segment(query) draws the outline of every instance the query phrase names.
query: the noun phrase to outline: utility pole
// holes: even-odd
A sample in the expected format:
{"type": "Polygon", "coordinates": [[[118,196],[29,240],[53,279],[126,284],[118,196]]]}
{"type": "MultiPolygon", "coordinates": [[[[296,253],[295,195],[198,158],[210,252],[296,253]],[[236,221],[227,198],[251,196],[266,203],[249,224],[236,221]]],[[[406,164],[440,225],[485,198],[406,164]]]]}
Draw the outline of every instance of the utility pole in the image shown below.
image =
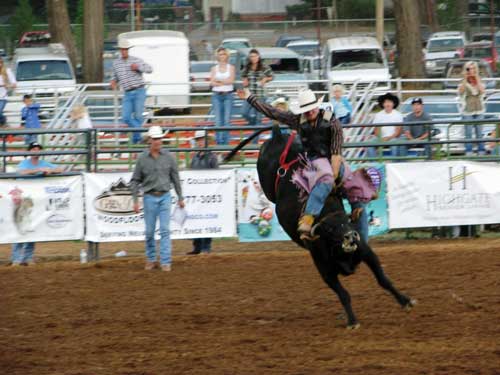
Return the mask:
{"type": "Polygon", "coordinates": [[[316,0],[316,12],[317,26],[317,30],[318,50],[318,56],[321,56],[321,31],[320,26],[321,8],[321,0],[316,0]]]}
{"type": "Polygon", "coordinates": [[[494,5],[494,1],[490,0],[490,26],[492,39],[491,48],[493,63],[493,72],[497,72],[497,61],[495,57],[496,56],[495,49],[495,20],[494,5]]]}
{"type": "Polygon", "coordinates": [[[140,31],[142,29],[141,20],[141,7],[140,0],[137,0],[136,5],[136,13],[137,15],[136,26],[137,24],[136,29],[140,31]]]}
{"type": "Polygon", "coordinates": [[[376,33],[377,41],[379,42],[380,46],[383,46],[384,34],[384,0],[377,0],[376,5],[376,33]]]}
{"type": "Polygon", "coordinates": [[[130,5],[130,17],[131,27],[131,31],[135,31],[135,0],[131,0],[130,5]]]}

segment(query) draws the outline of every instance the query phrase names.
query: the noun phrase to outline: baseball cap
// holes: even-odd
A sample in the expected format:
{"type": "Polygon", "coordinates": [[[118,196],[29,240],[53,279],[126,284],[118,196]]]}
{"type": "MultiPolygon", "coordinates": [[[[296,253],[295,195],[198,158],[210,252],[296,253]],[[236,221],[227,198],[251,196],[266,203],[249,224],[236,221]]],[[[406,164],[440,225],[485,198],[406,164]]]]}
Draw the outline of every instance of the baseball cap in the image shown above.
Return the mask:
{"type": "Polygon", "coordinates": [[[414,98],[413,98],[411,102],[411,104],[423,104],[423,102],[422,98],[418,97],[414,98]]]}
{"type": "Polygon", "coordinates": [[[37,142],[31,142],[28,147],[28,151],[30,151],[34,148],[40,148],[41,151],[43,149],[42,145],[37,142]]]}

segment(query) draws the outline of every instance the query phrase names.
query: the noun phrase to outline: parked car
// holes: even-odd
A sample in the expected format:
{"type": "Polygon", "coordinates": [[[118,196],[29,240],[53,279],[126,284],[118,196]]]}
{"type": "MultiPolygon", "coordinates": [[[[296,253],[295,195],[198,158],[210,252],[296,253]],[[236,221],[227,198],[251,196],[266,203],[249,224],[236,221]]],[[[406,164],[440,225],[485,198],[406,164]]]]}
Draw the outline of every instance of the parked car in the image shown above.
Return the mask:
{"type": "MultiPolygon", "coordinates": [[[[299,82],[307,80],[304,73],[300,56],[293,51],[287,48],[265,47],[258,47],[262,62],[269,66],[273,71],[274,79],[265,86],[269,94],[273,95],[276,90],[281,90],[282,94],[291,97],[295,97],[300,89],[304,89],[308,88],[308,84],[299,82]]],[[[242,65],[246,63],[250,49],[240,49],[242,65]]]]}
{"type": "Polygon", "coordinates": [[[464,64],[470,61],[474,61],[477,62],[479,69],[479,74],[484,80],[485,85],[487,89],[493,89],[496,85],[495,81],[486,79],[492,78],[493,74],[489,64],[479,59],[456,59],[448,62],[446,68],[445,67],[447,81],[446,79],[443,84],[445,89],[457,89],[459,84],[459,80],[463,78],[463,68],[464,64]],[[448,80],[453,79],[455,80],[448,80]]]}
{"type": "Polygon", "coordinates": [[[253,46],[248,38],[226,38],[228,39],[224,39],[221,43],[221,46],[227,49],[231,49],[235,50],[243,48],[250,48],[253,46]]]}
{"type": "Polygon", "coordinates": [[[495,123],[487,124],[483,124],[482,129],[482,134],[484,138],[490,135],[493,130],[495,130],[497,125],[500,121],[500,93],[494,93],[486,98],[485,103],[486,110],[484,115],[485,119],[491,119],[496,121],[495,123]]]}
{"type": "Polygon", "coordinates": [[[285,47],[289,42],[294,41],[306,39],[302,36],[285,34],[283,34],[278,38],[278,39],[275,44],[275,47],[285,47]]]}
{"type": "Polygon", "coordinates": [[[201,91],[206,92],[210,90],[210,72],[212,67],[218,63],[215,61],[191,61],[190,64],[190,73],[191,91],[201,91]]]}
{"type": "MultiPolygon", "coordinates": [[[[433,125],[433,139],[442,141],[449,140],[464,140],[465,134],[463,125],[451,125],[445,121],[456,121],[462,119],[460,107],[460,102],[458,97],[454,95],[437,95],[435,96],[425,96],[421,97],[424,104],[424,111],[433,117],[433,121],[441,121],[433,125]]],[[[456,154],[463,154],[465,151],[465,145],[462,143],[454,143],[447,145],[443,145],[442,149],[447,150],[451,153],[456,154]]],[[[415,97],[410,97],[404,101],[400,108],[401,114],[406,115],[412,111],[411,102],[415,97]]]]}
{"type": "Polygon", "coordinates": [[[472,34],[471,40],[472,42],[489,41],[491,42],[493,38],[492,34],[487,32],[480,32],[472,34]]]}
{"type": "MultiPolygon", "coordinates": [[[[321,64],[323,56],[305,56],[303,59],[303,68],[305,76],[307,80],[321,80],[321,71],[322,73],[321,64]]],[[[324,88],[324,84],[317,82],[319,83],[309,83],[309,87],[313,90],[320,90],[324,88]]]]}
{"type": "Polygon", "coordinates": [[[463,57],[468,59],[472,58],[473,59],[480,59],[485,62],[489,64],[492,70],[494,70],[497,62],[498,62],[498,54],[496,50],[493,46],[491,42],[477,42],[471,43],[466,45],[464,50],[463,57]]]}
{"type": "Polygon", "coordinates": [[[16,49],[12,64],[17,83],[16,94],[30,94],[36,91],[35,96],[51,96],[74,91],[76,87],[76,77],[74,72],[68,55],[63,44],[50,44],[46,47],[40,47],[20,48],[16,49]]]}
{"type": "MultiPolygon", "coordinates": [[[[488,3],[473,2],[469,2],[468,7],[468,13],[469,17],[485,16],[489,17],[491,15],[491,11],[490,6],[488,3]]],[[[500,11],[494,8],[494,15],[499,15],[500,11]]]]}
{"type": "Polygon", "coordinates": [[[359,36],[355,37],[345,37],[329,39],[325,45],[323,52],[322,73],[323,79],[328,80],[330,84],[341,83],[348,88],[356,83],[357,87],[366,87],[371,84],[375,83],[377,90],[383,91],[387,90],[389,86],[388,82],[391,78],[388,63],[383,49],[375,38],[364,36],[359,36]]]}
{"type": "Polygon", "coordinates": [[[425,69],[427,77],[442,77],[444,74],[446,65],[450,60],[462,57],[464,48],[466,44],[465,33],[456,31],[458,32],[441,32],[432,34],[431,38],[430,38],[424,51],[425,65],[425,69]]]}
{"type": "Polygon", "coordinates": [[[316,40],[303,40],[291,41],[285,46],[301,56],[315,56],[319,54],[318,52],[320,47],[320,43],[316,40]]]}

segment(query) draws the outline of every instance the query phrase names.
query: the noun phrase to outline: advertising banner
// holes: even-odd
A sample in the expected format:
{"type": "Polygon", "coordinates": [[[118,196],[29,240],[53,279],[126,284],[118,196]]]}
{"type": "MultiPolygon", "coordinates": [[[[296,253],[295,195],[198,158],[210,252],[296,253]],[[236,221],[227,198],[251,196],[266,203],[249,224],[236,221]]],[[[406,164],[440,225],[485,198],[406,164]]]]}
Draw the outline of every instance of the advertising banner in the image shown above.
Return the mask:
{"type": "Polygon", "coordinates": [[[36,242],[47,241],[72,240],[83,239],[83,207],[82,176],[77,176],[67,177],[33,178],[0,180],[0,243],[36,242]]]}
{"type": "Polygon", "coordinates": [[[390,224],[390,228],[403,228],[500,223],[500,166],[496,164],[461,161],[444,161],[440,162],[410,163],[400,163],[390,164],[386,166],[388,174],[388,196],[390,224]]]}
{"type": "Polygon", "coordinates": [[[275,212],[274,204],[268,201],[261,189],[256,168],[241,168],[237,170],[238,229],[239,242],[274,241],[291,240],[278,222],[275,212]]]}
{"type": "MultiPolygon", "coordinates": [[[[172,198],[170,229],[172,239],[182,239],[212,237],[230,237],[236,235],[235,205],[235,175],[234,170],[197,170],[197,171],[180,171],[181,184],[186,205],[185,210],[176,209],[177,199],[174,189],[171,190],[172,198]]],[[[96,242],[134,241],[144,240],[144,217],[142,209],[142,194],[140,199],[141,205],[141,212],[135,213],[133,209],[133,202],[130,187],[130,180],[132,173],[101,173],[97,174],[85,173],[84,178],[85,183],[86,217],[87,230],[86,240],[96,242]]]]}

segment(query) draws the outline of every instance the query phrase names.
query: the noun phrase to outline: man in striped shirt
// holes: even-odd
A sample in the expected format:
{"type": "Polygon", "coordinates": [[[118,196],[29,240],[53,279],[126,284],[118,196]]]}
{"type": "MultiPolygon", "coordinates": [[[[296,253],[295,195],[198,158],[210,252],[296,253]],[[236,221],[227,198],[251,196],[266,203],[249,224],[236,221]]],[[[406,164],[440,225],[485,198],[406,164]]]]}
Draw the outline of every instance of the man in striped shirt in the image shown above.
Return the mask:
{"type": "Polygon", "coordinates": [[[238,90],[238,95],[259,112],[272,119],[287,125],[299,134],[306,156],[316,171],[315,182],[310,192],[303,215],[300,219],[298,229],[307,239],[315,219],[320,214],[326,200],[331,191],[340,172],[342,161],[342,151],[343,137],[342,128],[331,112],[319,109],[324,97],[317,99],[314,93],[310,90],[299,91],[298,106],[290,111],[283,111],[275,108],[261,101],[248,90],[238,90]]]}
{"type": "MultiPolygon", "coordinates": [[[[143,77],[143,73],[152,73],[152,67],[139,58],[129,55],[129,50],[132,46],[128,40],[124,39],[119,39],[119,45],[121,57],[117,59],[113,62],[113,78],[110,84],[112,89],[116,90],[118,85],[124,90],[124,94],[122,104],[122,114],[123,120],[129,127],[136,128],[142,127],[143,121],[143,114],[146,95],[145,83],[143,77]]],[[[134,132],[132,140],[134,144],[141,142],[141,132],[134,132]]]]}

